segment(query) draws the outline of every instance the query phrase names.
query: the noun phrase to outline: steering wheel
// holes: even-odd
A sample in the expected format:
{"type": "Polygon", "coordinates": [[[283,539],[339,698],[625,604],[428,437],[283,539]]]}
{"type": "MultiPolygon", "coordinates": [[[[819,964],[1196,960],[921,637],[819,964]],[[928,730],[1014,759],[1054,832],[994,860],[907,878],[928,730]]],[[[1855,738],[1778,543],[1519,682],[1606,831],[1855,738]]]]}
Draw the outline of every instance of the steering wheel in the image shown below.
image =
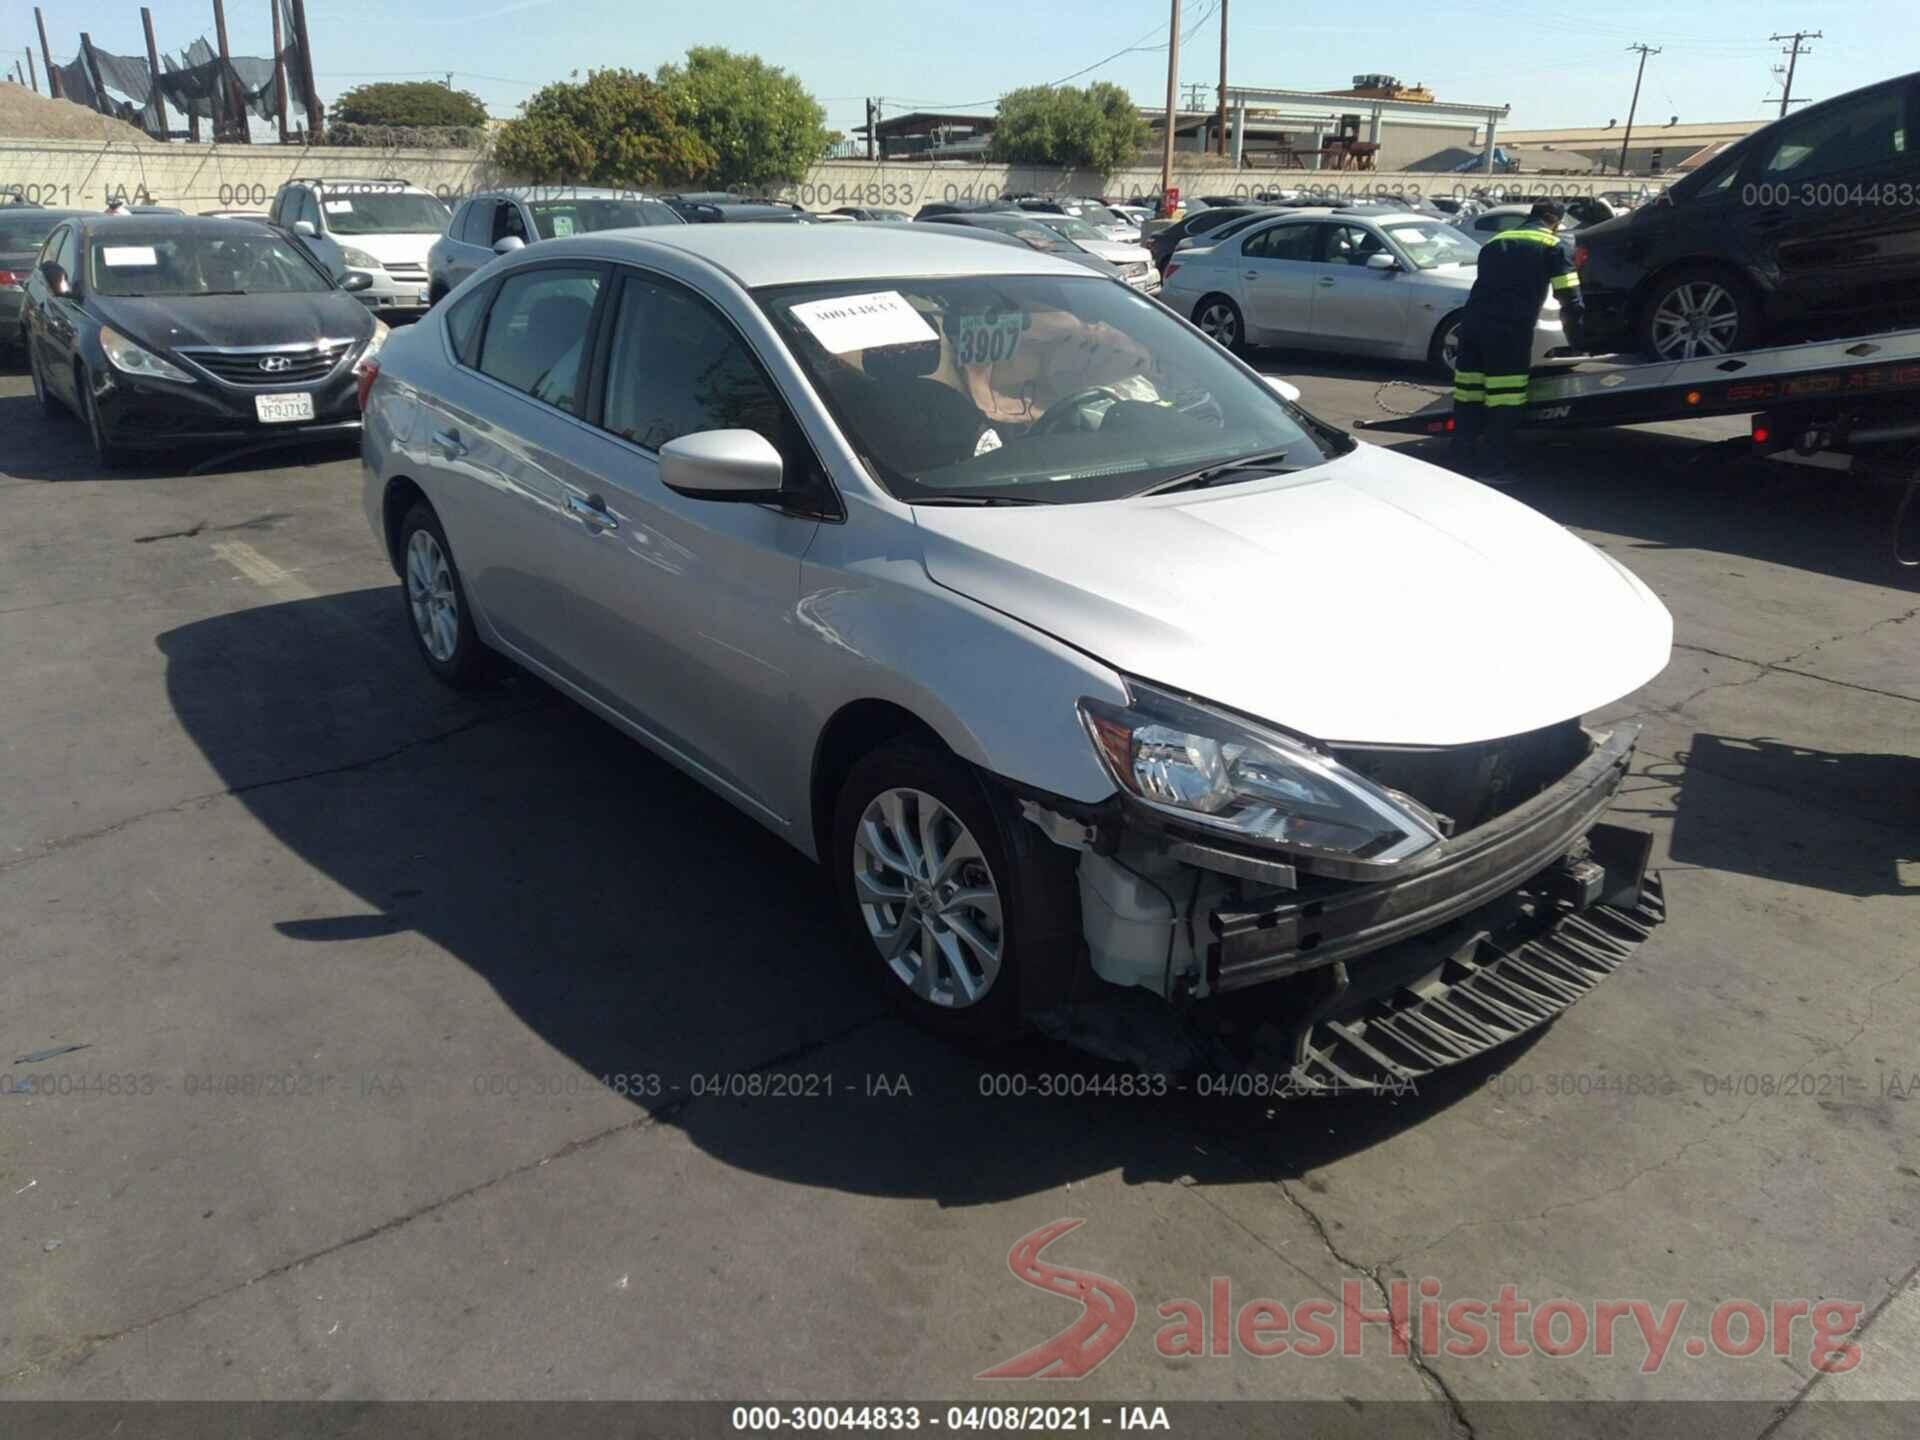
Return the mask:
{"type": "Polygon", "coordinates": [[[1066,427],[1069,420],[1076,422],[1071,428],[1082,430],[1097,429],[1097,425],[1085,424],[1086,418],[1081,412],[1081,407],[1100,401],[1118,401],[1120,397],[1109,386],[1094,386],[1075,392],[1049,406],[1027,432],[1030,437],[1057,433],[1066,427]]]}

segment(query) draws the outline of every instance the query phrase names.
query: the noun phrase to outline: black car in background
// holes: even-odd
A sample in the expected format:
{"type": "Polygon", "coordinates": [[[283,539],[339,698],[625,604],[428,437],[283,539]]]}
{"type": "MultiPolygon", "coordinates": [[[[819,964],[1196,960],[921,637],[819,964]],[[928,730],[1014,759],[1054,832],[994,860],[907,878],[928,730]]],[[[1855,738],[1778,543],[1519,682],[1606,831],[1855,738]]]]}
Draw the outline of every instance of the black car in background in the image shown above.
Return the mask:
{"type": "Polygon", "coordinates": [[[87,425],[99,461],[111,466],[129,449],[161,448],[189,441],[239,441],[353,432],[359,428],[357,370],[384,342],[387,330],[351,293],[370,282],[362,275],[338,283],[283,231],[263,223],[226,219],[88,216],[60,221],[46,238],[27,284],[23,330],[37,400],[48,415],[67,406],[87,425]]]}
{"type": "Polygon", "coordinates": [[[97,213],[19,205],[0,207],[0,354],[12,352],[23,345],[22,322],[27,284],[41,246],[56,225],[64,220],[97,213]]]}
{"type": "Polygon", "coordinates": [[[1637,350],[1662,359],[1687,359],[1822,334],[1852,334],[1920,322],[1920,74],[1909,74],[1821,102],[1750,134],[1631,213],[1581,231],[1575,253],[1587,309],[1586,342],[1591,350],[1637,350]]]}
{"type": "Polygon", "coordinates": [[[1179,221],[1157,232],[1143,241],[1150,253],[1157,270],[1164,274],[1168,262],[1181,240],[1194,236],[1196,245],[1202,243],[1199,238],[1215,228],[1242,217],[1272,213],[1274,206],[1255,204],[1233,204],[1192,211],[1179,221]]]}

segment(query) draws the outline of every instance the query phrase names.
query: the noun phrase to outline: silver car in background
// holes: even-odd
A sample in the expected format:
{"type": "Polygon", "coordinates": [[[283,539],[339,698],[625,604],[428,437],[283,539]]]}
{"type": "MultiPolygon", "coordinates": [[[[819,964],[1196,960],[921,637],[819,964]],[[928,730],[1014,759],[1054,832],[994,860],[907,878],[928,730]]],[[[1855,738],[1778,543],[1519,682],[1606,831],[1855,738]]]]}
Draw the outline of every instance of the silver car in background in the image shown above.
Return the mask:
{"type": "MultiPolygon", "coordinates": [[[[1161,301],[1231,349],[1265,345],[1338,352],[1425,363],[1451,374],[1457,349],[1459,325],[1476,273],[1479,244],[1442,219],[1418,214],[1312,210],[1277,213],[1273,222],[1245,227],[1224,240],[1174,252],[1163,276],[1161,301]]],[[[1566,343],[1557,302],[1547,297],[1534,330],[1534,360],[1566,343]]]]}
{"type": "Polygon", "coordinates": [[[661,200],[629,190],[566,186],[546,186],[481,191],[456,208],[445,232],[428,253],[429,293],[433,304],[495,258],[542,241],[611,229],[687,223],[678,212],[661,200]]]}
{"type": "Polygon", "coordinates": [[[908,1016],[948,1035],[1000,1039],[1031,1019],[1096,1044],[1099,1016],[1149,1010],[1181,1025],[1260,1012],[1295,1035],[1304,1080],[1368,1084],[1368,1048],[1416,1074],[1544,1022],[1616,965],[1657,915],[1632,833],[1597,824],[1628,766],[1635,728],[1585,729],[1579,717],[1640,687],[1667,663],[1671,620],[1645,585],[1556,523],[1473,481],[1353,440],[1303,411],[1229,353],[1135,290],[1027,248],[895,228],[703,225],[575,236],[500,259],[386,348],[364,391],[365,514],[399,576],[406,623],[428,668],[458,685],[509,655],[824,865],[853,957],[908,1016]],[[1497,982],[1520,991],[1466,1038],[1407,1057],[1387,1032],[1421,1005],[1465,1004],[1497,982]],[[1606,940],[1579,962],[1528,947],[1604,919],[1606,940]],[[1372,1037],[1350,1056],[1316,1026],[1372,1037]]]}

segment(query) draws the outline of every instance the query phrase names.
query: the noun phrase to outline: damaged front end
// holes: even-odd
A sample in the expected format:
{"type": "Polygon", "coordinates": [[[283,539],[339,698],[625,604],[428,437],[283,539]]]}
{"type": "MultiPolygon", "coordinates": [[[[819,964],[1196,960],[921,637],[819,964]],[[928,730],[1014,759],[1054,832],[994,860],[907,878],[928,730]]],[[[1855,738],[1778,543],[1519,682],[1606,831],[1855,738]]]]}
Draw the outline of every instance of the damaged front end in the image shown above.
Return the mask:
{"type": "MultiPolygon", "coordinates": [[[[1123,800],[1080,815],[1028,798],[1023,812],[1056,842],[1077,849],[1082,923],[1095,993],[1036,1017],[1042,1029],[1087,1049],[1158,1068],[1283,1068],[1297,1090],[1394,1089],[1546,1024],[1625,960],[1665,915],[1658,880],[1646,875],[1650,836],[1600,821],[1629,769],[1638,726],[1591,731],[1574,721],[1483,745],[1412,748],[1337,746],[1322,749],[1239,722],[1222,745],[1164,723],[1206,713],[1165,706],[1132,729],[1123,800]]],[[[1122,750],[1090,725],[1120,779],[1122,750]]]]}

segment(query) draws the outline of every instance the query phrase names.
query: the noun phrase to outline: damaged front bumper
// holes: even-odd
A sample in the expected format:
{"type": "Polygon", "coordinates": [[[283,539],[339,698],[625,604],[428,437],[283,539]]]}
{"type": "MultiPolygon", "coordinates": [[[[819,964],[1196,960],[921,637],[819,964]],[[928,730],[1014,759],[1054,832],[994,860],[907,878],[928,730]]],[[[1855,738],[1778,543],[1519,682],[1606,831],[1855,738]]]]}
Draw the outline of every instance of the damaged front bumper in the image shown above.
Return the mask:
{"type": "MultiPolygon", "coordinates": [[[[1396,1088],[1544,1025],[1621,964],[1665,917],[1659,881],[1647,875],[1650,836],[1600,821],[1628,771],[1639,727],[1625,724],[1590,736],[1588,754],[1557,782],[1485,823],[1441,842],[1390,879],[1360,884],[1298,874],[1263,857],[1198,844],[1189,837],[1110,822],[1085,828],[1081,867],[1082,914],[1092,971],[1108,982],[1067,1009],[1035,1017],[1042,1029],[1096,1052],[1154,1066],[1284,1069],[1303,1091],[1396,1088]],[[1174,1004],[1149,1003],[1150,991],[1174,1004]]],[[[1032,805],[1026,812],[1063,845],[1075,839],[1058,815],[1043,818],[1032,805]]]]}

